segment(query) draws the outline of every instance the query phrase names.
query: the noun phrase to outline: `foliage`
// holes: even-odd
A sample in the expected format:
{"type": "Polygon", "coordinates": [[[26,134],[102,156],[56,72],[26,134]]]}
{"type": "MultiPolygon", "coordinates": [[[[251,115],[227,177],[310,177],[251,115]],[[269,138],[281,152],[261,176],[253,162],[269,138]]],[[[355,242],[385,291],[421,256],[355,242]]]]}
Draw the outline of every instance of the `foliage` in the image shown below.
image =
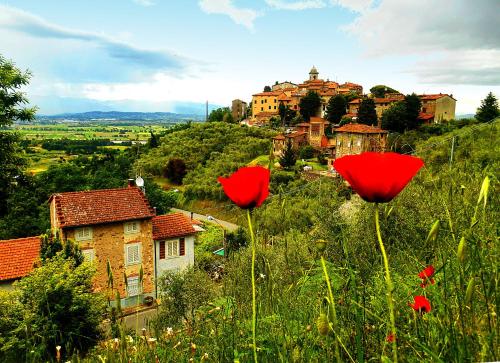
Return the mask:
{"type": "Polygon", "coordinates": [[[480,106],[477,110],[475,117],[481,122],[487,122],[492,120],[500,116],[500,110],[498,104],[497,98],[493,94],[492,92],[489,92],[485,99],[482,100],[480,106]]]}
{"type": "Polygon", "coordinates": [[[346,113],[347,106],[347,102],[343,95],[339,94],[330,98],[327,106],[326,113],[326,119],[334,124],[338,124],[346,113]]]}
{"type": "Polygon", "coordinates": [[[399,93],[399,91],[385,85],[377,85],[370,88],[370,93],[371,93],[373,97],[380,98],[381,98],[385,97],[386,93],[399,93]]]}
{"type": "Polygon", "coordinates": [[[373,98],[364,98],[361,103],[358,111],[357,118],[357,122],[362,124],[371,125],[377,125],[377,115],[375,105],[373,98]]]}
{"type": "Polygon", "coordinates": [[[264,88],[263,92],[271,92],[272,90],[273,89],[269,86],[267,84],[264,88]]]}
{"type": "Polygon", "coordinates": [[[224,230],[219,226],[209,224],[205,224],[205,231],[199,234],[197,238],[197,242],[195,246],[195,254],[196,258],[195,261],[196,267],[209,273],[212,273],[216,271],[221,263],[221,257],[217,255],[213,254],[213,252],[223,247],[224,243],[224,230]]]}
{"type": "Polygon", "coordinates": [[[235,252],[236,252],[242,248],[248,246],[250,239],[246,230],[240,227],[235,231],[226,233],[226,238],[227,254],[230,255],[235,252]]]}
{"type": "Polygon", "coordinates": [[[40,258],[42,261],[42,263],[46,263],[59,254],[65,259],[72,259],[77,267],[82,264],[84,260],[84,257],[79,247],[76,243],[71,240],[68,240],[65,242],[61,240],[59,232],[57,230],[54,234],[49,230],[47,233],[41,236],[40,258]]]}
{"type": "Polygon", "coordinates": [[[300,109],[300,113],[305,121],[308,122],[311,117],[316,115],[321,105],[321,99],[318,93],[313,91],[309,91],[305,96],[301,98],[299,105],[300,109]]]}
{"type": "Polygon", "coordinates": [[[296,152],[293,147],[293,145],[291,139],[288,139],[284,149],[282,152],[282,154],[279,159],[280,164],[283,168],[288,169],[292,167],[296,164],[297,159],[296,152]]]}
{"type": "Polygon", "coordinates": [[[279,108],[279,113],[281,121],[282,126],[287,125],[289,125],[296,116],[297,112],[291,109],[290,110],[290,106],[286,106],[281,102],[280,101],[279,108]]]}
{"type": "Polygon", "coordinates": [[[402,132],[416,129],[420,124],[419,115],[421,106],[421,102],[418,96],[415,93],[405,96],[405,99],[394,104],[382,114],[382,128],[397,132],[402,132]]]}
{"type": "Polygon", "coordinates": [[[215,295],[215,287],[213,283],[203,271],[191,267],[179,273],[167,271],[159,277],[160,298],[162,302],[158,313],[158,317],[154,323],[156,329],[163,329],[177,325],[184,319],[192,328],[195,322],[196,310],[201,306],[209,302],[211,298],[215,295]]]}
{"type": "MultiPolygon", "coordinates": [[[[229,121],[229,120],[226,115],[230,115],[231,111],[228,107],[224,107],[222,108],[218,108],[211,111],[208,117],[208,122],[225,122],[229,121]],[[226,120],[223,119],[226,117],[226,120]]],[[[231,115],[231,119],[232,119],[232,115],[231,115]]]]}
{"type": "Polygon", "coordinates": [[[344,118],[343,116],[339,123],[339,126],[341,126],[345,125],[349,123],[352,123],[352,119],[353,118],[349,117],[344,116],[344,118]]]}
{"type": "MultiPolygon", "coordinates": [[[[92,292],[92,284],[91,280],[94,273],[94,268],[86,263],[76,266],[74,259],[65,259],[61,256],[57,256],[49,260],[42,266],[34,270],[31,275],[21,280],[18,285],[18,290],[5,298],[15,300],[16,313],[10,316],[3,315],[9,311],[1,310],[1,321],[9,321],[7,329],[2,331],[2,347],[0,354],[2,361],[39,361],[54,358],[56,351],[56,346],[62,346],[62,354],[67,357],[77,352],[84,354],[87,350],[95,345],[101,336],[99,328],[102,313],[105,305],[104,300],[100,295],[92,292]]],[[[0,304],[6,304],[4,299],[0,304]]]]}
{"type": "Polygon", "coordinates": [[[5,202],[9,197],[15,178],[19,177],[25,164],[25,160],[19,156],[18,142],[19,138],[17,134],[5,132],[1,130],[11,125],[16,121],[32,121],[35,116],[36,108],[25,107],[28,101],[24,93],[19,90],[30,82],[31,73],[27,71],[23,72],[15,66],[13,62],[7,60],[0,55],[0,160],[0,216],[3,216],[7,211],[5,207],[5,202]]]}
{"type": "Polygon", "coordinates": [[[177,158],[173,158],[168,161],[164,172],[164,176],[168,178],[173,182],[181,186],[183,179],[187,173],[186,169],[186,165],[183,159],[177,158]]]}
{"type": "Polygon", "coordinates": [[[274,129],[278,129],[282,124],[282,123],[279,117],[272,116],[269,120],[269,126],[274,129]]]}
{"type": "Polygon", "coordinates": [[[314,147],[313,147],[310,145],[305,145],[299,149],[299,158],[302,159],[310,159],[314,157],[315,151],[314,147]]]}

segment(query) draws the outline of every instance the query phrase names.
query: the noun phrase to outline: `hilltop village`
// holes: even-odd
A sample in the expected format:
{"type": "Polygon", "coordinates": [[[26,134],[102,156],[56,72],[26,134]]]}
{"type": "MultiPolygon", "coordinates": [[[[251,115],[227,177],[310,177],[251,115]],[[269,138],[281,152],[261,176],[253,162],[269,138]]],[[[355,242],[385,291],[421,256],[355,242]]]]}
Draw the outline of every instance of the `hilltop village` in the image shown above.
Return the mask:
{"type": "MultiPolygon", "coordinates": [[[[286,127],[285,132],[279,134],[273,138],[273,154],[279,157],[289,141],[296,151],[309,144],[319,153],[323,153],[328,160],[329,169],[333,171],[333,161],[337,158],[351,154],[357,154],[367,151],[385,151],[387,144],[387,135],[389,131],[382,127],[383,114],[393,106],[405,100],[405,95],[387,87],[376,94],[371,93],[365,94],[361,85],[350,82],[340,84],[334,81],[320,79],[318,70],[313,66],[309,73],[309,78],[301,83],[297,84],[288,81],[275,83],[272,87],[268,87],[262,92],[254,94],[250,105],[241,100],[233,100],[231,110],[233,118],[243,124],[255,127],[280,123],[286,127]],[[342,95],[346,102],[339,122],[328,120],[328,109],[331,98],[342,95]],[[312,94],[319,99],[318,105],[305,118],[301,108],[301,102],[312,94]],[[369,122],[359,120],[360,107],[365,100],[373,105],[373,115],[369,122]],[[285,120],[291,113],[293,120],[285,120]]],[[[438,93],[417,95],[420,102],[416,123],[431,124],[449,121],[455,118],[456,101],[451,94],[438,93]]]]}

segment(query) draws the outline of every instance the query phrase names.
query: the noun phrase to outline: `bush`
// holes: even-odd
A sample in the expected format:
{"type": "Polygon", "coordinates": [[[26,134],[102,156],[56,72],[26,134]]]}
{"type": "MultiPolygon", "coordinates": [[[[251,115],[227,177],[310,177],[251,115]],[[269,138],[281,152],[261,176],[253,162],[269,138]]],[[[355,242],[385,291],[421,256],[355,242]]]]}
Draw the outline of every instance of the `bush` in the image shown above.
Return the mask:
{"type": "Polygon", "coordinates": [[[307,145],[299,149],[299,158],[302,159],[310,159],[314,157],[315,150],[311,145],[307,145]]]}

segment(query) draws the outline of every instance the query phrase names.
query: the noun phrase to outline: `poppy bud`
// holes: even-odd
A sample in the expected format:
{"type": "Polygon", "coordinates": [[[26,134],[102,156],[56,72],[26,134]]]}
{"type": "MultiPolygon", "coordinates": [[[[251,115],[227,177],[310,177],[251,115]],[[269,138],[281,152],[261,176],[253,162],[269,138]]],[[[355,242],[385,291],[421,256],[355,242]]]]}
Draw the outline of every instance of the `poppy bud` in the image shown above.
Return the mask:
{"type": "Polygon", "coordinates": [[[466,246],[465,237],[462,237],[459,243],[457,251],[457,256],[460,262],[463,263],[465,255],[465,248],[466,246]]]}
{"type": "Polygon", "coordinates": [[[322,313],[321,313],[317,319],[316,324],[320,335],[327,336],[330,331],[330,325],[327,317],[326,314],[322,313]]]}
{"type": "Polygon", "coordinates": [[[320,239],[315,242],[317,250],[320,252],[324,252],[326,248],[327,244],[326,240],[320,239]]]}
{"type": "Polygon", "coordinates": [[[469,305],[471,301],[475,286],[475,281],[473,276],[469,281],[466,291],[465,302],[466,305],[469,305]]]}
{"type": "Polygon", "coordinates": [[[426,239],[426,243],[430,241],[434,241],[436,238],[437,234],[439,230],[440,222],[439,220],[436,220],[432,226],[426,239]]]}
{"type": "Polygon", "coordinates": [[[293,362],[300,362],[301,358],[301,354],[300,349],[296,346],[293,351],[292,354],[292,358],[293,362]]]}

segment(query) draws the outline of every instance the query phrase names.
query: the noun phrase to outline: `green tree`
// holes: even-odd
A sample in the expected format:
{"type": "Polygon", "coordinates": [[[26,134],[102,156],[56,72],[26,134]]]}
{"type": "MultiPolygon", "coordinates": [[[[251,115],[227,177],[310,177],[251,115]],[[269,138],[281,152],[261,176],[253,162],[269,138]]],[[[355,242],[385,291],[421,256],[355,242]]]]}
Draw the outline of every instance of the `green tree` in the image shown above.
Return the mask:
{"type": "MultiPolygon", "coordinates": [[[[32,121],[35,117],[36,107],[26,107],[28,100],[25,95],[20,89],[29,83],[31,75],[29,71],[22,71],[15,67],[14,63],[5,59],[0,54],[0,130],[4,129],[17,121],[32,121]]],[[[11,190],[15,183],[15,178],[20,175],[26,162],[18,153],[18,146],[19,136],[11,132],[0,131],[0,212],[0,216],[6,214],[5,202],[11,190]]]]}
{"type": "Polygon", "coordinates": [[[279,105],[279,113],[281,120],[282,126],[289,125],[290,123],[296,115],[296,111],[292,110],[288,105],[286,106],[281,102],[279,105]]]}
{"type": "Polygon", "coordinates": [[[420,113],[421,107],[421,101],[419,97],[414,93],[410,95],[406,95],[404,101],[405,106],[406,110],[406,119],[405,130],[412,130],[417,128],[421,124],[418,118],[420,113]]]}
{"type": "Polygon", "coordinates": [[[173,158],[169,160],[165,169],[165,176],[173,182],[179,185],[182,184],[183,179],[187,173],[186,165],[183,159],[177,158],[173,158]]]}
{"type": "Polygon", "coordinates": [[[326,119],[334,124],[338,124],[342,118],[342,116],[346,114],[347,103],[345,98],[340,94],[330,98],[327,106],[326,113],[326,119]]]}
{"type": "Polygon", "coordinates": [[[364,98],[361,103],[358,111],[357,120],[358,123],[369,125],[377,125],[377,115],[374,100],[371,98],[364,98]]]}
{"type": "Polygon", "coordinates": [[[370,92],[373,96],[374,97],[381,98],[385,97],[385,94],[388,93],[399,93],[399,91],[385,85],[377,85],[370,88],[370,92]]]}
{"type": "Polygon", "coordinates": [[[226,123],[235,123],[236,119],[235,121],[231,112],[226,112],[223,117],[223,119],[222,121],[226,123]]]}
{"type": "Polygon", "coordinates": [[[299,157],[302,159],[310,159],[314,157],[315,149],[311,145],[307,145],[299,149],[299,157]]]}
{"type": "Polygon", "coordinates": [[[500,110],[498,104],[497,98],[493,94],[492,92],[489,92],[485,99],[481,100],[481,104],[476,113],[475,118],[481,122],[487,122],[492,120],[499,116],[500,116],[500,110]]]}
{"type": "Polygon", "coordinates": [[[264,88],[264,92],[271,92],[272,90],[270,86],[266,85],[264,88]]]}
{"type": "Polygon", "coordinates": [[[295,150],[293,149],[293,145],[291,139],[288,139],[286,145],[280,158],[279,161],[280,164],[283,168],[288,169],[292,167],[296,164],[297,159],[295,150]]]}
{"type": "Polygon", "coordinates": [[[148,145],[150,148],[154,148],[158,147],[158,136],[156,135],[151,131],[150,132],[150,139],[148,141],[148,145]]]}
{"type": "Polygon", "coordinates": [[[272,116],[269,120],[270,127],[276,129],[280,127],[282,123],[279,117],[272,116]]]}
{"type": "Polygon", "coordinates": [[[383,129],[397,132],[401,133],[405,131],[406,123],[407,112],[405,104],[402,100],[394,104],[387,109],[382,115],[381,119],[382,127],[383,129]]]}
{"type": "MultiPolygon", "coordinates": [[[[18,311],[17,318],[22,318],[2,332],[3,347],[8,347],[8,350],[0,349],[0,361],[19,361],[34,360],[45,361],[55,357],[56,346],[62,346],[62,356],[68,358],[75,352],[85,353],[98,342],[101,337],[100,325],[102,320],[102,314],[105,310],[105,299],[100,295],[92,292],[92,278],[96,270],[91,264],[85,263],[77,266],[73,259],[65,259],[61,254],[46,261],[44,265],[35,269],[29,276],[22,279],[18,285],[18,289],[15,293],[18,301],[17,307],[18,311]]],[[[0,311],[0,321],[4,319],[6,311],[0,311]]]]}
{"type": "Polygon", "coordinates": [[[300,113],[303,117],[306,122],[308,122],[312,116],[316,115],[321,105],[321,99],[317,92],[309,91],[300,101],[299,105],[300,109],[300,113]]]}
{"type": "Polygon", "coordinates": [[[224,107],[222,108],[218,108],[211,111],[209,115],[208,120],[210,122],[220,122],[224,121],[224,118],[226,114],[231,114],[231,112],[229,108],[228,107],[224,107]]]}

